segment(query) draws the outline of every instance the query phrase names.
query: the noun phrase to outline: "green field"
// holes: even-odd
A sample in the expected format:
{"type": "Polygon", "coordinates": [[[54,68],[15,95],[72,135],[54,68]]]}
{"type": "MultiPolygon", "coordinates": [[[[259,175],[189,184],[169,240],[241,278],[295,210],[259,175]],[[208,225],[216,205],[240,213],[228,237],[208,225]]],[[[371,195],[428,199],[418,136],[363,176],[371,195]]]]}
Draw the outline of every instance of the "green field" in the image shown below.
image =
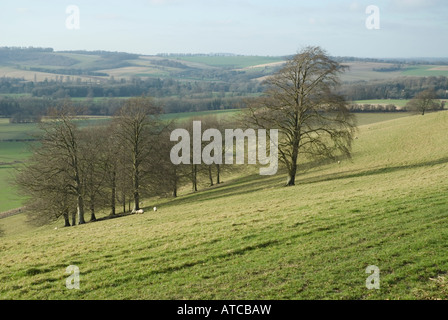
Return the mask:
{"type": "Polygon", "coordinates": [[[417,66],[409,66],[406,70],[402,72],[402,75],[409,76],[439,76],[443,76],[448,77],[448,68],[440,66],[428,65],[421,65],[417,66]]]}
{"type": "Polygon", "coordinates": [[[306,171],[301,171],[295,187],[284,188],[285,173],[270,177],[260,177],[254,167],[247,168],[244,174],[226,178],[222,186],[172,199],[147,199],[145,206],[157,206],[159,211],[61,229],[62,222],[39,228],[23,227],[23,215],[0,220],[0,226],[7,232],[0,245],[0,299],[448,299],[448,261],[445,256],[448,246],[448,158],[446,129],[448,125],[448,111],[419,116],[412,116],[360,126],[355,142],[352,161],[328,162],[318,166],[308,162],[306,171]],[[80,271],[80,290],[67,290],[65,269],[70,265],[77,265],[80,271]],[[366,267],[373,264],[380,269],[380,290],[366,289],[366,267]]]}
{"type": "Polygon", "coordinates": [[[18,195],[16,190],[13,184],[15,170],[13,165],[0,165],[0,213],[6,211],[17,208],[21,207],[24,199],[18,195]]]}

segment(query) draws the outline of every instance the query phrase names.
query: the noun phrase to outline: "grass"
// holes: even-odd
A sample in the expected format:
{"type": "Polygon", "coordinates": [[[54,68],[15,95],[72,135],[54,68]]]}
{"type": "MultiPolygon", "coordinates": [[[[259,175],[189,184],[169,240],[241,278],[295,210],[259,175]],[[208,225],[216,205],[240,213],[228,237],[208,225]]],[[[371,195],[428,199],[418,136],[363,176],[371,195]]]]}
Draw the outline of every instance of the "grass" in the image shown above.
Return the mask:
{"type": "Polygon", "coordinates": [[[28,142],[8,142],[0,141],[0,212],[2,212],[22,206],[23,198],[17,195],[16,188],[11,183],[14,179],[14,175],[15,171],[14,166],[31,156],[28,147],[28,142]]]}
{"type": "Polygon", "coordinates": [[[412,113],[402,112],[391,112],[379,113],[374,112],[376,113],[356,113],[357,122],[358,126],[360,126],[377,123],[392,120],[410,116],[411,114],[412,113]]]}
{"type": "Polygon", "coordinates": [[[1,118],[0,121],[0,141],[11,140],[20,140],[33,139],[32,134],[38,132],[38,128],[37,124],[23,124],[9,123],[9,119],[1,118]]]}
{"type": "Polygon", "coordinates": [[[0,213],[6,211],[13,209],[18,208],[22,206],[23,198],[18,195],[15,187],[11,183],[14,178],[14,174],[15,170],[13,165],[0,165],[0,213]]]}
{"type": "Polygon", "coordinates": [[[175,199],[156,199],[146,202],[146,206],[158,205],[158,212],[130,216],[68,228],[61,228],[61,222],[46,227],[23,229],[18,216],[0,220],[6,234],[0,245],[0,299],[428,299],[447,298],[448,198],[448,152],[442,146],[447,145],[448,111],[420,116],[413,116],[361,126],[354,147],[353,161],[329,162],[316,166],[312,162],[301,167],[308,169],[299,173],[296,187],[282,188],[285,176],[260,177],[254,168],[247,168],[246,174],[229,179],[221,186],[175,199]],[[80,268],[80,290],[65,289],[66,269],[71,264],[80,268]],[[365,270],[371,264],[380,268],[380,290],[368,290],[365,286],[367,275],[365,270]]]}

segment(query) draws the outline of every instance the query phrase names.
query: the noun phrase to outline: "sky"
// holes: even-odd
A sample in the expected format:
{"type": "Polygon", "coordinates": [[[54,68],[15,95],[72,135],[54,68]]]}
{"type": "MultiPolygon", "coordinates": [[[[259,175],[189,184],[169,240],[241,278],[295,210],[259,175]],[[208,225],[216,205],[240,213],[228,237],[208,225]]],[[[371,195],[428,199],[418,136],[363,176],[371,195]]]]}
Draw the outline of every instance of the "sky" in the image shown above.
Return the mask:
{"type": "Polygon", "coordinates": [[[443,0],[280,0],[122,0],[0,0],[0,46],[39,47],[51,47],[57,51],[68,50],[107,50],[151,55],[161,53],[230,53],[248,55],[284,56],[296,53],[306,46],[320,46],[332,56],[346,56],[384,58],[448,57],[448,1],[443,0]],[[366,10],[373,4],[374,10],[366,10]]]}

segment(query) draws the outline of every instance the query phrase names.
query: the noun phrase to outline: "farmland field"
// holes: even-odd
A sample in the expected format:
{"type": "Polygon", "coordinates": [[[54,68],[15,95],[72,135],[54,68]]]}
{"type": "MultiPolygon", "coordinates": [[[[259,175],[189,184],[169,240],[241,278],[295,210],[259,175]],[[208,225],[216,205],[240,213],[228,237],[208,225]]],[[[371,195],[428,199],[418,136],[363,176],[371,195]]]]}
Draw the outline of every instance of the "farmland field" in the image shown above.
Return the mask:
{"type": "Polygon", "coordinates": [[[176,60],[194,62],[216,67],[222,67],[234,69],[238,69],[251,67],[259,65],[269,64],[284,61],[284,59],[280,57],[253,56],[252,56],[181,56],[177,57],[169,57],[176,59],[176,60]]]}
{"type": "Polygon", "coordinates": [[[295,187],[284,188],[285,173],[269,177],[260,177],[254,168],[247,168],[244,174],[228,178],[222,186],[172,199],[146,199],[145,207],[158,206],[158,213],[148,213],[60,229],[62,222],[35,229],[19,228],[20,215],[0,220],[6,234],[0,245],[0,298],[9,299],[446,299],[448,270],[446,251],[448,247],[448,155],[446,150],[448,117],[447,111],[420,116],[412,116],[361,126],[354,146],[353,161],[329,162],[300,171],[295,187]],[[380,268],[381,285],[379,290],[367,290],[365,269],[370,265],[380,268]],[[80,290],[65,289],[66,269],[71,264],[80,268],[80,290]]]}
{"type": "Polygon", "coordinates": [[[422,65],[420,66],[412,66],[408,67],[405,71],[402,72],[403,75],[410,76],[443,76],[448,77],[448,70],[447,66],[422,65]]]}

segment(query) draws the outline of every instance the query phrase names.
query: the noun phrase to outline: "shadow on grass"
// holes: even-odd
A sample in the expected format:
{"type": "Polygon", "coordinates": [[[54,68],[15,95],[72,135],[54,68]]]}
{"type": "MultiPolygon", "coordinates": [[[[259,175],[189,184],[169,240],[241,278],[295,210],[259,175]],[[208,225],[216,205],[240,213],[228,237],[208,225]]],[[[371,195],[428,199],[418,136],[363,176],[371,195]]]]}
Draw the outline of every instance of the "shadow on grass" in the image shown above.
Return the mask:
{"type": "Polygon", "coordinates": [[[280,187],[284,177],[280,175],[270,176],[261,176],[257,174],[254,174],[246,176],[218,185],[217,185],[212,188],[207,189],[194,193],[187,194],[171,200],[159,206],[164,206],[164,207],[180,205],[180,204],[193,203],[204,201],[214,200],[235,195],[248,194],[263,190],[263,189],[272,188],[276,186],[280,187]]]}
{"type": "MultiPolygon", "coordinates": [[[[266,189],[285,187],[283,183],[286,173],[284,171],[274,176],[262,176],[255,174],[236,179],[226,184],[219,185],[219,186],[196,193],[183,196],[174,199],[163,204],[164,207],[172,206],[189,203],[213,200],[236,195],[249,194],[266,189]]],[[[448,157],[425,162],[399,166],[382,167],[353,171],[347,171],[310,177],[311,178],[300,179],[300,175],[296,181],[296,185],[304,185],[328,181],[384,174],[405,170],[425,167],[448,163],[448,157]]]]}
{"type": "MultiPolygon", "coordinates": [[[[262,176],[254,174],[238,178],[227,183],[222,183],[211,188],[200,191],[196,193],[192,193],[178,197],[163,203],[162,205],[156,204],[158,206],[168,207],[192,203],[195,203],[219,199],[244,194],[251,194],[263,190],[285,187],[284,180],[286,173],[283,169],[277,175],[271,176],[262,176]]],[[[404,170],[420,168],[448,163],[448,157],[438,159],[420,163],[398,166],[382,167],[353,171],[347,171],[315,176],[303,179],[300,179],[300,175],[296,181],[297,185],[305,185],[328,181],[332,181],[353,178],[377,175],[391,173],[404,170]]],[[[104,221],[133,215],[130,213],[119,213],[112,216],[110,215],[99,218],[94,222],[104,221]]]]}
{"type": "Polygon", "coordinates": [[[441,164],[448,163],[448,157],[438,159],[419,163],[399,166],[383,167],[374,168],[366,170],[348,171],[337,173],[323,175],[316,177],[312,177],[305,179],[299,181],[300,184],[308,184],[341,179],[354,178],[382,174],[391,173],[403,170],[414,169],[432,166],[441,164]]]}
{"type": "Polygon", "coordinates": [[[132,215],[134,214],[128,213],[117,213],[119,214],[105,216],[100,218],[97,218],[96,220],[88,222],[97,222],[109,220],[118,218],[125,217],[132,215]]]}

